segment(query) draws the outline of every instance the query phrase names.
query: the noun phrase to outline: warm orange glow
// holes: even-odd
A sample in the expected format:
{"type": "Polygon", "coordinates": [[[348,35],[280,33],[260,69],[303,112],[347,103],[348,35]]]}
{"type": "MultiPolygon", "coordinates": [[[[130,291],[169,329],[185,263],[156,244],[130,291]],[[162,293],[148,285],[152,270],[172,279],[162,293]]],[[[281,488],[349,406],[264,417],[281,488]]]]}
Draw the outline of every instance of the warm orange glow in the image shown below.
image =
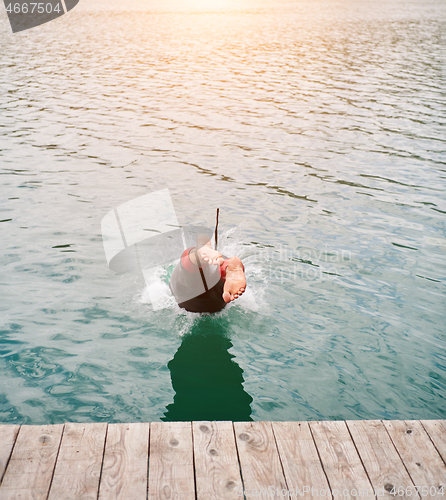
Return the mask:
{"type": "Polygon", "coordinates": [[[217,11],[238,10],[247,2],[232,0],[183,0],[175,2],[177,6],[189,11],[217,11]]]}

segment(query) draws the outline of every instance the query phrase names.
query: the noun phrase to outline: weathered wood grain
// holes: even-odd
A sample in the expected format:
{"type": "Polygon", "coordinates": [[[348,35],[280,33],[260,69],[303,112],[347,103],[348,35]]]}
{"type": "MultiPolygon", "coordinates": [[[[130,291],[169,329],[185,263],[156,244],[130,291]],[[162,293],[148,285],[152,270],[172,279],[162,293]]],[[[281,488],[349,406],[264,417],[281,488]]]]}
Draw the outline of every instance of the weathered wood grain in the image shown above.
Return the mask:
{"type": "Polygon", "coordinates": [[[345,500],[360,496],[373,495],[373,489],[364,469],[344,421],[313,421],[309,423],[322,463],[322,465],[327,476],[332,492],[337,492],[338,496],[342,491],[342,499],[345,500]]]}
{"type": "Polygon", "coordinates": [[[197,500],[215,500],[240,499],[243,488],[240,473],[234,435],[233,423],[220,421],[218,422],[194,422],[192,427],[193,433],[195,472],[197,500]]]}
{"type": "Polygon", "coordinates": [[[391,500],[395,498],[395,492],[400,492],[397,499],[415,499],[420,498],[419,494],[415,491],[414,485],[389,436],[383,424],[380,420],[374,420],[368,421],[356,420],[346,422],[372,485],[374,490],[379,498],[391,500]]]}
{"type": "Polygon", "coordinates": [[[108,427],[99,494],[99,500],[146,500],[148,483],[148,465],[149,423],[131,423],[129,424],[109,424],[108,427]]]}
{"type": "Polygon", "coordinates": [[[0,487],[0,500],[28,500],[46,499],[50,486],[64,425],[28,426],[25,425],[20,428],[13,451],[0,487]]]}
{"type": "Polygon", "coordinates": [[[420,491],[421,497],[444,499],[446,492],[446,466],[442,459],[436,450],[420,421],[413,421],[383,421],[386,428],[417,489],[420,491]],[[428,489],[423,491],[423,487],[428,489]],[[424,491],[429,491],[428,495],[424,491]]]}
{"type": "Polygon", "coordinates": [[[322,467],[313,438],[311,434],[308,422],[273,422],[272,425],[287,484],[291,492],[291,496],[304,499],[312,500],[316,497],[320,500],[332,498],[327,480],[322,467]]]}
{"type": "Polygon", "coordinates": [[[332,492],[334,500],[345,500],[360,497],[375,498],[433,498],[443,500],[446,495],[446,420],[424,420],[420,421],[275,422],[186,422],[139,424],[75,424],[39,426],[0,426],[0,500],[145,500],[147,496],[151,500],[204,500],[242,498],[243,489],[247,498],[278,497],[308,499],[329,500],[332,492]]]}
{"type": "Polygon", "coordinates": [[[193,456],[192,431],[190,422],[156,422],[151,424],[150,431],[149,481],[148,496],[149,500],[195,500],[195,494],[193,456]]]}
{"type": "MultiPolygon", "coordinates": [[[[421,420],[422,425],[433,442],[437,450],[441,456],[444,462],[446,463],[446,421],[442,420],[421,420]]],[[[446,497],[446,490],[445,495],[446,497]]]]}
{"type": "Polygon", "coordinates": [[[101,471],[107,425],[106,423],[92,423],[88,424],[74,423],[66,423],[64,429],[58,457],[48,500],[96,500],[98,494],[100,473],[101,471]]]}
{"type": "MultiPolygon", "coordinates": [[[[245,492],[247,497],[252,497],[264,495],[265,498],[268,494],[268,488],[287,492],[288,488],[283,472],[271,424],[271,422],[234,422],[235,435],[245,492]]],[[[285,494],[279,498],[290,498],[285,494]]]]}
{"type": "Polygon", "coordinates": [[[12,452],[20,426],[18,425],[0,425],[0,484],[1,484],[4,473],[12,452]]]}

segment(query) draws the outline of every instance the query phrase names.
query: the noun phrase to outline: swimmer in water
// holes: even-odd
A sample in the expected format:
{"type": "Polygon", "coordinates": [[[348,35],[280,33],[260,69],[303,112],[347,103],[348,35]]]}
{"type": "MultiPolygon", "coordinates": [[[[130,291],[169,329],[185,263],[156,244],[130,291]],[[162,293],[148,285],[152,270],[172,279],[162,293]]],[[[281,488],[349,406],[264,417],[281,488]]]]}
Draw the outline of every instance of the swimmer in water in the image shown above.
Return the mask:
{"type": "Polygon", "coordinates": [[[197,239],[197,245],[184,251],[180,260],[174,270],[169,285],[179,306],[191,312],[217,312],[224,308],[226,304],[233,301],[242,295],[246,288],[246,281],[243,264],[237,256],[228,258],[212,248],[209,236],[201,234],[197,239]]]}

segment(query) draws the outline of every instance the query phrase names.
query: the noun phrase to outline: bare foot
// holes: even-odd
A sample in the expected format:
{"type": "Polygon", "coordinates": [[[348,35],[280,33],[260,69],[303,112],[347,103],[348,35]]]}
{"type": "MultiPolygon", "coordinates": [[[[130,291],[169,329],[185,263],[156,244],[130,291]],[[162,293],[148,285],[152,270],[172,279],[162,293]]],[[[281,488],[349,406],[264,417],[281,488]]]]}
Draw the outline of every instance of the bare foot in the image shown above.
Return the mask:
{"type": "Polygon", "coordinates": [[[212,248],[209,238],[205,238],[206,241],[200,240],[200,236],[197,241],[197,250],[201,258],[203,258],[208,264],[213,265],[222,265],[224,261],[222,257],[221,253],[213,249],[212,248]]]}
{"type": "Polygon", "coordinates": [[[242,295],[245,290],[246,286],[246,282],[243,265],[241,261],[238,257],[231,257],[228,261],[226,269],[226,276],[225,280],[223,298],[226,303],[232,301],[242,295]]]}

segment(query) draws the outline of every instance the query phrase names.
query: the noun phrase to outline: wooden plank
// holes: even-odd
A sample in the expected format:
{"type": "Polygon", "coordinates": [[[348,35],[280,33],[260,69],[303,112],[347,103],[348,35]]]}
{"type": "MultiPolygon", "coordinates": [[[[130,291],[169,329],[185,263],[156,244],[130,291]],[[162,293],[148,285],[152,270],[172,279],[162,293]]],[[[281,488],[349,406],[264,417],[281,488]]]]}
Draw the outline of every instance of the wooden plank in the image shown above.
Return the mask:
{"type": "Polygon", "coordinates": [[[272,428],[271,422],[260,422],[234,422],[235,433],[242,475],[246,497],[264,497],[269,495],[269,489],[275,492],[277,488],[281,491],[285,490],[284,495],[279,498],[290,498],[286,492],[288,489],[286,481],[284,477],[272,428]]]}
{"type": "Polygon", "coordinates": [[[27,426],[23,424],[19,431],[11,457],[0,488],[0,500],[11,500],[46,499],[49,490],[63,430],[64,425],[27,426]]]}
{"type": "Polygon", "coordinates": [[[272,425],[287,484],[291,492],[291,497],[313,500],[316,496],[319,500],[332,499],[327,480],[322,467],[313,438],[311,434],[308,422],[273,422],[272,425]]]}
{"type": "Polygon", "coordinates": [[[420,498],[409,475],[384,426],[380,420],[374,420],[366,421],[356,420],[346,422],[367,473],[377,497],[390,500],[398,496],[398,499],[415,499],[420,498]]]}
{"type": "Polygon", "coordinates": [[[151,424],[150,431],[149,476],[148,500],[172,500],[176,499],[187,500],[195,500],[195,494],[193,456],[192,431],[190,422],[156,422],[151,424]]]}
{"type": "Polygon", "coordinates": [[[446,466],[430,440],[420,421],[383,421],[388,432],[414,483],[416,489],[420,490],[421,497],[425,497],[443,499],[446,492],[446,466]],[[443,484],[443,490],[440,489],[443,484]]]}
{"type": "Polygon", "coordinates": [[[79,499],[86,500],[96,500],[98,493],[100,475],[107,427],[107,423],[92,423],[88,424],[74,423],[66,423],[64,429],[58,458],[48,500],[75,500],[79,499]]]}
{"type": "Polygon", "coordinates": [[[309,424],[329,483],[334,496],[342,494],[342,499],[345,500],[362,496],[373,495],[372,485],[368,479],[346,425],[344,421],[311,421],[309,424]]]}
{"type": "Polygon", "coordinates": [[[13,449],[20,426],[18,425],[0,425],[0,485],[13,449]]]}
{"type": "Polygon", "coordinates": [[[147,496],[148,476],[149,423],[132,423],[130,424],[109,424],[108,427],[99,494],[99,500],[146,500],[147,496]]]}
{"type": "Polygon", "coordinates": [[[243,490],[232,423],[221,421],[217,422],[193,422],[193,435],[195,472],[197,500],[215,500],[240,499],[243,490]]]}
{"type": "Polygon", "coordinates": [[[444,462],[446,463],[446,420],[421,420],[422,425],[426,431],[444,462]]]}

